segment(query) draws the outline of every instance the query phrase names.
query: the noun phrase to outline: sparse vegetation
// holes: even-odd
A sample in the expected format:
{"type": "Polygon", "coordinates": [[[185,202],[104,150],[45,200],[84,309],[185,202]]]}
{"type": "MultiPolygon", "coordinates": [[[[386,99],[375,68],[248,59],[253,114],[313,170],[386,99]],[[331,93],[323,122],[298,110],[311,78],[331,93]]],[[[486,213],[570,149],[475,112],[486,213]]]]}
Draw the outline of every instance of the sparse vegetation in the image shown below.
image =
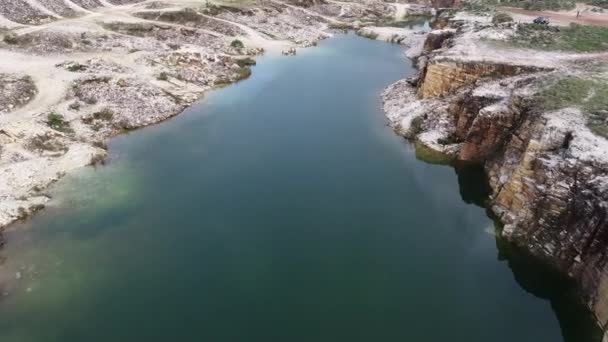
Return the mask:
{"type": "Polygon", "coordinates": [[[462,8],[467,11],[475,13],[485,13],[493,11],[496,6],[497,6],[498,2],[494,0],[479,0],[475,1],[466,1],[462,3],[462,8]]]}
{"type": "Polygon", "coordinates": [[[86,70],[86,66],[76,62],[70,64],[65,68],[69,71],[73,72],[77,72],[86,70]]]}
{"type": "Polygon", "coordinates": [[[73,102],[67,107],[71,110],[77,111],[80,110],[81,104],[80,106],[80,102],[76,101],[73,102]]]}
{"type": "Polygon", "coordinates": [[[207,1],[205,5],[202,9],[201,12],[207,15],[214,16],[219,14],[222,12],[222,8],[219,6],[212,3],[210,3],[207,1]]]}
{"type": "Polygon", "coordinates": [[[72,133],[73,131],[71,127],[70,126],[69,122],[65,121],[64,117],[60,114],[55,112],[51,112],[53,113],[48,114],[46,124],[51,128],[57,131],[63,132],[66,133],[72,133]]]}
{"type": "Polygon", "coordinates": [[[14,45],[18,44],[18,39],[15,33],[8,33],[3,37],[3,41],[7,44],[14,45]]]}
{"type": "Polygon", "coordinates": [[[492,23],[497,24],[509,22],[511,22],[514,20],[513,19],[510,15],[506,13],[501,12],[496,14],[495,14],[492,19],[492,23]]]}
{"type": "Polygon", "coordinates": [[[489,12],[493,10],[498,6],[506,6],[515,7],[538,11],[543,10],[569,10],[575,8],[575,0],[503,0],[499,1],[495,0],[475,0],[473,1],[469,1],[463,2],[462,8],[468,11],[480,13],[489,12]]]}
{"type": "Polygon", "coordinates": [[[601,135],[608,138],[608,83],[604,80],[584,79],[580,78],[570,77],[561,79],[541,93],[541,104],[544,109],[552,110],[570,107],[574,107],[579,108],[587,115],[589,128],[597,134],[601,135]]]}
{"type": "Polygon", "coordinates": [[[100,111],[93,113],[93,118],[97,120],[111,121],[113,119],[114,113],[112,110],[106,108],[100,111]]]}
{"type": "Polygon", "coordinates": [[[559,29],[554,27],[532,24],[518,25],[517,34],[510,40],[510,44],[521,47],[549,50],[567,50],[581,52],[590,52],[608,50],[608,27],[584,26],[575,24],[571,24],[569,28],[563,28],[559,29]]]}
{"type": "Polygon", "coordinates": [[[158,75],[157,79],[163,81],[167,81],[169,77],[167,72],[162,72],[158,75]]]}
{"type": "Polygon", "coordinates": [[[43,135],[38,135],[28,140],[27,145],[28,149],[35,151],[35,150],[56,152],[63,151],[63,152],[67,151],[67,147],[65,145],[48,134],[43,135]]]}
{"type": "Polygon", "coordinates": [[[603,8],[608,9],[608,0],[592,0],[590,3],[591,5],[603,8]]]}
{"type": "Polygon", "coordinates": [[[84,98],[84,101],[86,104],[93,105],[97,103],[98,102],[96,98],[92,96],[91,96],[84,98]]]}
{"type": "Polygon", "coordinates": [[[500,3],[507,6],[520,7],[529,10],[533,10],[537,11],[544,10],[570,10],[574,8],[576,4],[574,0],[526,0],[522,1],[516,0],[510,0],[500,3]]]}
{"type": "Polygon", "coordinates": [[[243,42],[241,40],[237,39],[236,39],[231,42],[230,46],[237,49],[241,49],[245,47],[243,42]]]}

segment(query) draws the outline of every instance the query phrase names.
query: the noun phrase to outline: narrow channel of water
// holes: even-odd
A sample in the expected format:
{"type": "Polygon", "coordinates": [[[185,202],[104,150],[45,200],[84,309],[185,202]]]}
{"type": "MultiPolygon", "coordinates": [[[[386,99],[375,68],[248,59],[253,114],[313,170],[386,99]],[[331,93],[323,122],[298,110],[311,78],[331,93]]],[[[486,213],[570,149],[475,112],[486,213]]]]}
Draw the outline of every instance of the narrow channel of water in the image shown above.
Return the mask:
{"type": "Polygon", "coordinates": [[[0,340],[4,342],[155,341],[268,342],[352,341],[591,342],[598,336],[586,312],[574,301],[567,283],[496,242],[493,224],[479,204],[483,201],[482,174],[478,170],[428,164],[417,160],[411,146],[386,127],[380,107],[379,91],[392,82],[414,72],[403,59],[401,47],[348,35],[332,39],[293,58],[262,58],[251,79],[210,94],[207,99],[171,121],[112,140],[110,164],[65,178],[55,187],[54,196],[62,201],[8,232],[8,245],[1,253],[6,259],[0,270],[7,294],[0,303],[0,340]]]}

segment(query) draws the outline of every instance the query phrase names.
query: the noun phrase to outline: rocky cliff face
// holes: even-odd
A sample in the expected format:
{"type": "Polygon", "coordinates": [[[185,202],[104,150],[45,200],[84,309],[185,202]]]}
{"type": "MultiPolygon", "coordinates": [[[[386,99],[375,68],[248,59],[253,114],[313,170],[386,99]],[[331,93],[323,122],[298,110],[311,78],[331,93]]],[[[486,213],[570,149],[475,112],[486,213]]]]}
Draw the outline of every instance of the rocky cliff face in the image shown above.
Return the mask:
{"type": "MultiPolygon", "coordinates": [[[[606,282],[607,269],[608,221],[608,165],[604,160],[586,155],[587,139],[594,140],[592,136],[585,134],[580,125],[572,124],[571,118],[581,117],[576,111],[566,111],[562,113],[536,113],[528,109],[523,111],[521,123],[515,126],[496,155],[484,159],[492,190],[492,209],[504,224],[502,235],[571,276],[578,282],[589,307],[594,312],[602,327],[608,322],[606,282]]],[[[606,146],[596,138],[597,148],[606,146]]],[[[517,115],[512,120],[517,123],[517,115]]]]}
{"type": "Polygon", "coordinates": [[[492,211],[504,225],[501,234],[507,239],[547,262],[576,280],[586,303],[604,328],[608,322],[608,140],[593,134],[586,125],[586,119],[579,109],[571,108],[548,112],[541,109],[536,98],[542,85],[550,78],[563,71],[559,66],[551,67],[530,64],[522,60],[511,61],[457,56],[450,56],[451,46],[459,44],[449,35],[439,39],[440,32],[429,35],[418,61],[422,67],[418,79],[393,85],[384,94],[386,115],[398,132],[415,136],[424,145],[451,155],[456,159],[484,164],[492,191],[489,203],[492,211]],[[401,97],[415,102],[408,104],[407,111],[395,110],[395,91],[407,93],[401,97]]]}
{"type": "Polygon", "coordinates": [[[538,70],[535,67],[523,66],[500,63],[484,63],[463,61],[445,60],[436,59],[429,62],[424,70],[418,92],[419,97],[423,99],[443,96],[463,87],[474,83],[484,77],[506,77],[528,72],[532,72],[538,70]]]}

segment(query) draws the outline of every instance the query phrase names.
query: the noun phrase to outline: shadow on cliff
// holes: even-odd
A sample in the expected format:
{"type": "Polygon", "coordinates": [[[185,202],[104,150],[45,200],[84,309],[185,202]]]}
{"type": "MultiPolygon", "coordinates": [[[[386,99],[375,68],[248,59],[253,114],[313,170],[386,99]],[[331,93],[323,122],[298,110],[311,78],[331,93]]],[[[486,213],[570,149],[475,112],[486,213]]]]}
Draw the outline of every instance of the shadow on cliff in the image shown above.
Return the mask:
{"type": "Polygon", "coordinates": [[[581,296],[576,291],[576,287],[573,281],[537,258],[501,238],[499,233],[500,229],[499,222],[495,216],[489,208],[489,198],[491,191],[483,165],[476,163],[458,161],[440,152],[435,151],[420,144],[415,144],[415,151],[417,159],[431,164],[452,166],[457,176],[460,194],[463,201],[486,209],[487,215],[495,222],[497,253],[498,260],[506,262],[511,270],[516,281],[524,290],[536,297],[549,301],[559,323],[564,342],[602,341],[602,332],[596,323],[592,314],[580,300],[581,296]]]}
{"type": "Polygon", "coordinates": [[[487,208],[487,201],[491,193],[491,189],[487,181],[487,177],[481,164],[468,162],[458,161],[440,152],[435,151],[421,144],[415,144],[415,153],[417,159],[426,163],[438,165],[445,165],[452,166],[456,173],[461,197],[465,203],[476,205],[483,208],[487,208]]]}
{"type": "Polygon", "coordinates": [[[498,260],[506,261],[513,274],[515,279],[522,288],[535,296],[549,301],[554,312],[559,322],[564,342],[597,341],[602,341],[602,333],[588,309],[580,300],[580,296],[577,294],[574,282],[524,251],[498,237],[497,238],[498,260]]]}
{"type": "MultiPolygon", "coordinates": [[[[504,240],[497,234],[496,241],[498,256],[498,260],[506,262],[511,270],[516,281],[527,292],[537,297],[549,301],[559,323],[564,342],[602,341],[602,333],[588,309],[580,300],[580,296],[576,293],[576,287],[573,281],[556,271],[540,260],[504,240]]],[[[488,198],[491,192],[484,169],[481,165],[455,162],[450,164],[454,167],[458,179],[461,197],[465,202],[487,208],[488,198]]],[[[496,221],[490,210],[487,210],[489,217],[496,221]]]]}

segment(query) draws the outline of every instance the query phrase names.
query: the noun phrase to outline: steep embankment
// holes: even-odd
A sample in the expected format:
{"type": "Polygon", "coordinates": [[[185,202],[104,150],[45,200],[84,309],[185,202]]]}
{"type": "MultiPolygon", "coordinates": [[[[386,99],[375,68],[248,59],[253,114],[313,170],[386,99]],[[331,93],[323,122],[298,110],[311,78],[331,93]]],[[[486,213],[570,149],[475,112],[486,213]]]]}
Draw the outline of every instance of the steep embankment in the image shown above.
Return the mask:
{"type": "Polygon", "coordinates": [[[388,88],[383,95],[386,114],[396,131],[457,160],[481,163],[485,166],[492,192],[488,205],[503,224],[501,235],[574,278],[580,286],[584,299],[603,327],[608,321],[608,140],[594,133],[588,125],[588,118],[578,106],[554,109],[543,106],[543,94],[547,86],[571,76],[582,82],[598,77],[605,77],[607,68],[603,63],[593,64],[593,75],[589,71],[589,59],[606,55],[570,54],[559,52],[536,52],[535,58],[530,58],[531,51],[489,45],[485,39],[507,36],[515,31],[511,26],[500,27],[468,20],[456,20],[450,25],[459,29],[434,30],[420,46],[412,47],[411,51],[422,51],[415,56],[420,70],[418,77],[397,82],[388,88]]]}

